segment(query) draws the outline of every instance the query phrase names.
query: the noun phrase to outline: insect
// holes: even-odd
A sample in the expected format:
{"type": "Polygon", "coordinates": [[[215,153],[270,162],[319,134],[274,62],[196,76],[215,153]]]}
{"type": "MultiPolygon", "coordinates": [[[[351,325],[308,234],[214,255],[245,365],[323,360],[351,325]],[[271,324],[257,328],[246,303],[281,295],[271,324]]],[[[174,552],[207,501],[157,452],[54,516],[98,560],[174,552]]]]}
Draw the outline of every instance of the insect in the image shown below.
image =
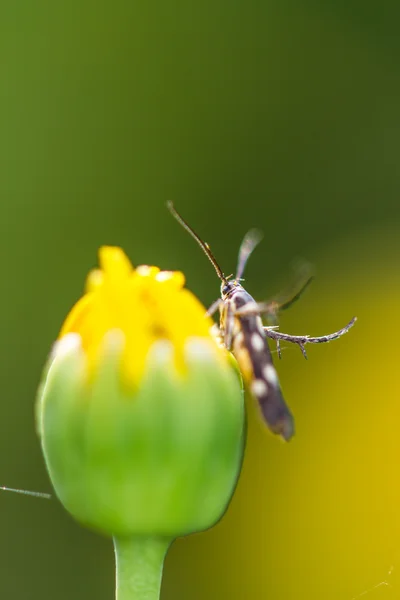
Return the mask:
{"type": "Polygon", "coordinates": [[[284,302],[257,303],[241,284],[242,278],[246,264],[251,254],[261,239],[261,235],[257,230],[252,230],[246,234],[240,247],[236,275],[234,279],[224,274],[207,243],[202,240],[175,209],[172,202],[168,202],[168,207],[173,216],[197,242],[212,264],[221,282],[221,298],[212,304],[206,314],[212,316],[219,308],[220,314],[219,334],[227,350],[232,351],[236,358],[245,381],[251,392],[259,404],[263,418],[270,430],[287,441],[294,435],[294,418],[283,397],[277,373],[273,364],[272,357],[267,338],[275,339],[280,358],[280,341],[286,341],[297,344],[306,358],[305,343],[323,343],[339,338],[349,330],[356,321],[356,316],[341,330],[321,337],[297,336],[286,334],[276,330],[276,326],[264,326],[260,315],[267,315],[275,321],[279,311],[287,308],[297,300],[311,281],[311,276],[296,294],[284,302]]]}

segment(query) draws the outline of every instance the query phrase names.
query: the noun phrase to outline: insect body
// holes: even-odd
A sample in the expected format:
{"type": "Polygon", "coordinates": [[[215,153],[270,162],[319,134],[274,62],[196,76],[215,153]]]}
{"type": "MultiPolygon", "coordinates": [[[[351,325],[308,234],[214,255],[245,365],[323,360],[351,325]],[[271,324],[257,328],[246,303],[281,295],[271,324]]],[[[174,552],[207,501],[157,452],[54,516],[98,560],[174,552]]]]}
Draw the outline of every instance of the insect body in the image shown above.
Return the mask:
{"type": "Polygon", "coordinates": [[[294,336],[278,332],[275,327],[264,327],[261,318],[262,313],[275,318],[278,311],[289,307],[301,294],[313,278],[309,277],[299,291],[291,298],[284,302],[257,303],[254,299],[243,287],[240,283],[248,258],[262,237],[257,230],[252,230],[245,237],[240,247],[237,272],[234,280],[225,276],[210,249],[178,213],[171,202],[167,205],[172,214],[178,221],[194,238],[208,257],[221,281],[221,298],[214,303],[207,312],[210,316],[220,309],[220,326],[219,333],[226,348],[233,351],[245,380],[251,392],[259,403],[262,415],[270,430],[274,433],[279,434],[287,441],[294,435],[294,419],[283,398],[277,373],[273,365],[272,357],[267,340],[268,336],[277,341],[279,357],[280,355],[279,341],[285,340],[299,345],[306,358],[304,344],[328,342],[341,336],[353,325],[356,319],[352,319],[349,324],[337,332],[322,337],[294,336]]]}
{"type": "Polygon", "coordinates": [[[256,305],[255,300],[242,286],[238,281],[234,280],[223,285],[220,308],[221,318],[220,327],[226,348],[233,351],[243,375],[249,386],[252,393],[258,400],[262,414],[271,431],[282,436],[285,440],[289,440],[294,433],[294,419],[282,396],[277,374],[272,362],[272,358],[261,319],[258,314],[242,315],[240,311],[256,305]]]}

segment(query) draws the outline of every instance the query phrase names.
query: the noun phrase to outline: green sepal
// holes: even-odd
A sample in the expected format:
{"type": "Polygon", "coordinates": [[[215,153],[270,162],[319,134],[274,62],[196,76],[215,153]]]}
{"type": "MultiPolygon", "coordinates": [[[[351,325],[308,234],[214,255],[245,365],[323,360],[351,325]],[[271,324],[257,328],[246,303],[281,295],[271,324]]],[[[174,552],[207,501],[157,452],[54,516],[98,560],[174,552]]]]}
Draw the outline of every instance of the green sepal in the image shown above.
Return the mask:
{"type": "Polygon", "coordinates": [[[121,338],[111,336],[105,342],[104,356],[93,378],[88,380],[86,358],[81,348],[73,348],[56,356],[46,373],[38,403],[39,428],[47,467],[56,493],[67,510],[79,521],[109,535],[145,535],[174,537],[210,528],[223,515],[235,488],[242,461],[244,441],[244,406],[242,389],[234,369],[218,357],[205,340],[188,341],[186,356],[187,369],[185,374],[178,373],[173,362],[173,351],[167,342],[157,342],[149,354],[146,371],[138,389],[128,393],[121,381],[120,359],[122,348],[121,338]]]}

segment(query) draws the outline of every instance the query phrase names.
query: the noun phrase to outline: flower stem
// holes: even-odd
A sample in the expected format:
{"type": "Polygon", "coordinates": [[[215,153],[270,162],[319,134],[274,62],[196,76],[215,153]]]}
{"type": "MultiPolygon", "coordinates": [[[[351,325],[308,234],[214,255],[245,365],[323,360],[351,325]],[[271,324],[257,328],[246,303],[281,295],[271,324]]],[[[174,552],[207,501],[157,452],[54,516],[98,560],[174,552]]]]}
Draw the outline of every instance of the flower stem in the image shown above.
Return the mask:
{"type": "Polygon", "coordinates": [[[146,537],[135,536],[131,537],[114,537],[114,545],[116,561],[116,600],[159,600],[164,559],[172,540],[164,537],[146,537]]]}

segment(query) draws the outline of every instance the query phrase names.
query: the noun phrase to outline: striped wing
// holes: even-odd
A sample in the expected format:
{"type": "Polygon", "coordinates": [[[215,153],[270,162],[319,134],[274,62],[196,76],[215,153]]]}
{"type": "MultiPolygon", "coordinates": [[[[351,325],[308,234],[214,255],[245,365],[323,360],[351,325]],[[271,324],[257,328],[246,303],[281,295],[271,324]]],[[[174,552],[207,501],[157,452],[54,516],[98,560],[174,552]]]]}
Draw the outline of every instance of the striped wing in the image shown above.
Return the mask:
{"type": "Polygon", "coordinates": [[[287,442],[294,434],[294,419],[283,398],[277,373],[272,361],[272,356],[262,326],[261,319],[255,315],[246,317],[236,317],[235,334],[233,340],[233,350],[240,367],[252,393],[256,398],[259,404],[263,418],[271,431],[282,436],[287,442]]]}

